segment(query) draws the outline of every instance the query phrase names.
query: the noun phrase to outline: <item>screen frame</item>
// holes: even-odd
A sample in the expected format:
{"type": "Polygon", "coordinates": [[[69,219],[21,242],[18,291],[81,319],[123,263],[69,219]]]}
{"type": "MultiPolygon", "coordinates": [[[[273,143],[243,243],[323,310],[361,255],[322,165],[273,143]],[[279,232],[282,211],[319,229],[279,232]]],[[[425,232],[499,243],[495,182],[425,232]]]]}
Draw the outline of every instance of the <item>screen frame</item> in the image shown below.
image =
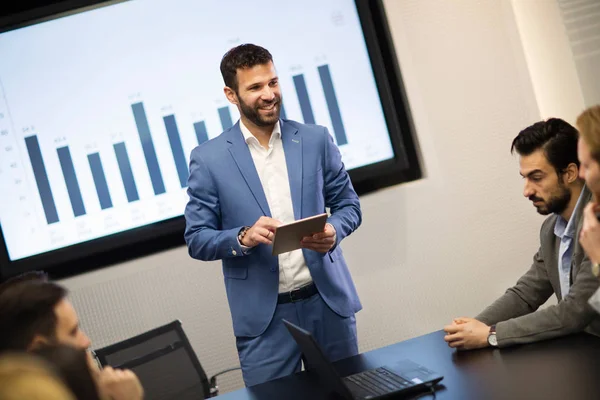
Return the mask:
{"type": "MultiPolygon", "coordinates": [[[[357,9],[377,88],[380,98],[395,158],[353,169],[348,172],[358,195],[363,195],[394,185],[419,179],[422,175],[421,163],[417,148],[417,141],[404,86],[382,0],[354,0],[357,9]]],[[[183,215],[128,230],[11,262],[0,224],[0,282],[14,275],[33,270],[44,270],[54,279],[64,278],[186,244],[183,238],[185,220],[183,215]]],[[[129,0],[68,0],[19,11],[10,15],[0,17],[0,33],[123,2],[129,0]]]]}

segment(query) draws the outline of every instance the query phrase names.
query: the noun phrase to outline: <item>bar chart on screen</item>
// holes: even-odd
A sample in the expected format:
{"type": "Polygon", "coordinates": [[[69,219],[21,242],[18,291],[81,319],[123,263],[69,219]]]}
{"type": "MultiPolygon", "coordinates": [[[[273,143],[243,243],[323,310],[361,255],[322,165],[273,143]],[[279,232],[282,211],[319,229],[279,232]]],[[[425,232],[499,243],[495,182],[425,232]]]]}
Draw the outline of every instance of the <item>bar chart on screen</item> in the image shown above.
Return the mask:
{"type": "MultiPolygon", "coordinates": [[[[147,172],[155,196],[166,193],[165,178],[159,164],[159,154],[163,157],[171,159],[177,173],[177,179],[181,188],[187,188],[189,158],[183,146],[182,133],[193,133],[198,146],[209,139],[205,121],[201,120],[184,130],[180,130],[174,112],[162,116],[164,125],[151,130],[144,105],[142,101],[131,104],[132,116],[135,122],[137,138],[142,149],[144,158],[143,162],[135,166],[136,170],[147,172]],[[169,152],[157,151],[152,134],[164,135],[168,138],[169,152]]],[[[59,222],[56,206],[36,128],[27,126],[23,131],[30,134],[24,140],[47,224],[59,222]]],[[[67,144],[67,137],[63,136],[54,140],[55,149],[46,149],[47,157],[52,157],[55,150],[74,217],[86,215],[86,211],[70,148],[67,144]]],[[[100,151],[89,152],[96,145],[86,145],[84,149],[89,164],[81,167],[90,169],[93,180],[96,198],[101,210],[113,208],[113,203],[100,151]]],[[[333,127],[334,136],[339,146],[346,144],[347,140],[328,65],[323,65],[318,68],[333,127]]],[[[121,181],[128,203],[140,200],[133,172],[132,164],[125,141],[112,143],[121,181]]],[[[303,74],[293,75],[293,80],[302,120],[306,123],[316,123],[303,74]]],[[[227,130],[233,126],[232,112],[230,106],[223,106],[216,109],[222,130],[227,130]]],[[[162,107],[161,112],[172,111],[171,107],[162,107]]],[[[287,117],[284,110],[283,118],[287,117]]]]}
{"type": "MultiPolygon", "coordinates": [[[[79,219],[80,234],[94,236],[94,231],[101,229],[106,234],[122,229],[128,218],[130,227],[154,220],[160,220],[181,214],[185,198],[182,194],[187,186],[190,149],[205,142],[233,126],[239,115],[234,107],[219,101],[212,112],[189,113],[188,126],[182,126],[178,121],[177,111],[171,105],[148,110],[140,93],[128,97],[131,117],[135,131],[96,136],[91,140],[76,139],[72,144],[68,134],[47,133],[43,125],[24,126],[21,130],[25,156],[18,162],[31,171],[32,178],[28,192],[32,199],[38,199],[40,223],[57,226],[79,219]],[[136,206],[140,201],[153,202],[161,205],[153,215],[147,205],[136,206]],[[138,181],[149,181],[151,189],[141,197],[138,181]],[[158,116],[162,123],[150,125],[148,112],[158,116]],[[219,128],[209,133],[205,116],[211,116],[211,126],[219,128]],[[157,146],[155,138],[161,138],[169,147],[157,146]],[[98,215],[103,213],[108,223],[99,224],[98,215]],[[178,182],[168,190],[165,182],[178,182]],[[87,217],[94,221],[91,225],[83,222],[87,217]],[[160,168],[164,164],[172,168],[160,168]],[[126,217],[123,209],[129,209],[126,217]],[[131,149],[139,150],[132,155],[131,149]]],[[[321,120],[317,122],[304,74],[298,73],[299,67],[292,68],[293,75],[281,78],[294,83],[289,86],[285,102],[290,105],[291,115],[282,107],[281,116],[311,124],[332,125],[332,134],[339,147],[348,143],[339,105],[336,96],[329,64],[316,66],[320,80],[312,85],[311,92],[321,95],[327,105],[327,114],[321,113],[321,120]]],[[[13,185],[27,185],[22,178],[13,181],[13,185]]],[[[14,136],[12,143],[7,153],[18,147],[14,136]]],[[[4,137],[9,138],[10,126],[2,130],[4,137]]],[[[30,203],[25,208],[32,210],[30,203]]],[[[59,235],[57,241],[65,236],[59,235]]]]}
{"type": "MultiPolygon", "coordinates": [[[[223,92],[224,83],[219,68],[220,58],[244,36],[244,22],[255,10],[244,2],[234,2],[247,10],[227,17],[230,25],[240,30],[219,42],[210,39],[210,33],[222,25],[222,9],[207,7],[208,2],[176,1],[167,9],[151,0],[142,6],[139,2],[123,2],[95,13],[84,13],[65,19],[50,21],[38,27],[44,32],[43,41],[17,31],[6,33],[14,45],[0,48],[10,62],[0,64],[0,183],[2,191],[0,218],[8,249],[13,260],[102,237],[181,216],[188,200],[187,189],[190,155],[194,148],[218,136],[238,123],[239,113],[236,105],[230,104],[223,92]],[[44,75],[24,66],[35,65],[44,61],[44,75]],[[136,30],[130,29],[133,16],[136,30]],[[161,29],[156,29],[156,20],[161,22],[161,29]]],[[[343,48],[339,43],[354,43],[347,38],[361,39],[356,13],[349,2],[346,25],[325,18],[321,24],[331,24],[329,37],[321,37],[306,29],[303,37],[280,38],[272,34],[274,27],[256,30],[249,40],[267,47],[272,53],[282,95],[281,118],[326,127],[340,150],[348,170],[394,157],[374,79],[355,79],[355,74],[372,78],[366,49],[343,48]],[[346,56],[353,51],[358,54],[349,66],[346,56]]],[[[278,21],[279,30],[288,29],[291,21],[278,21]]]]}
{"type": "MultiPolygon", "coordinates": [[[[162,116],[164,126],[159,128],[155,134],[165,134],[170,145],[170,151],[157,151],[143,102],[131,104],[132,116],[135,121],[137,140],[143,151],[143,162],[138,162],[134,169],[147,173],[152,185],[153,193],[156,196],[166,193],[165,182],[159,163],[159,156],[171,159],[177,172],[177,179],[181,188],[186,188],[189,175],[188,166],[189,158],[184,150],[180,131],[174,114],[162,116]]],[[[37,131],[34,127],[26,127],[23,131],[26,135],[24,139],[30,164],[47,223],[50,224],[59,222],[55,201],[37,131]]],[[[82,194],[69,145],[60,145],[69,141],[64,136],[54,140],[54,149],[44,149],[47,158],[57,157],[74,218],[86,215],[86,208],[83,202],[82,194]]],[[[119,172],[118,176],[113,175],[108,178],[118,180],[122,185],[128,203],[140,200],[132,165],[125,141],[118,141],[123,135],[114,135],[106,140],[112,140],[112,152],[119,172]]],[[[113,208],[112,196],[109,189],[100,151],[92,151],[98,146],[89,144],[84,147],[88,163],[80,168],[88,168],[92,176],[97,201],[101,210],[113,208]]],[[[198,145],[209,140],[205,121],[197,121],[192,125],[198,145]]],[[[217,110],[224,131],[233,125],[230,108],[226,106],[217,110]]],[[[107,159],[113,159],[107,155],[102,155],[107,159]]],[[[8,136],[8,129],[4,132],[8,136]]]]}

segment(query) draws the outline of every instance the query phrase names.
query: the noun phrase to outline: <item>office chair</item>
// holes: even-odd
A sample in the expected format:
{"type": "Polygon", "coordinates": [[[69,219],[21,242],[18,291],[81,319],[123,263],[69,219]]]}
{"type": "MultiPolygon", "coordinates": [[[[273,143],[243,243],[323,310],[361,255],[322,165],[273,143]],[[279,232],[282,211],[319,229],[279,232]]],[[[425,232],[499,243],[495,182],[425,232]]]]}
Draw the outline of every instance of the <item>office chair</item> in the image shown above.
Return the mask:
{"type": "Polygon", "coordinates": [[[146,400],[168,400],[205,399],[218,395],[217,376],[240,368],[232,368],[219,372],[208,379],[195,353],[192,348],[179,320],[175,321],[128,339],[105,347],[95,351],[95,355],[102,366],[110,365],[114,368],[130,369],[136,373],[144,388],[146,400]]]}

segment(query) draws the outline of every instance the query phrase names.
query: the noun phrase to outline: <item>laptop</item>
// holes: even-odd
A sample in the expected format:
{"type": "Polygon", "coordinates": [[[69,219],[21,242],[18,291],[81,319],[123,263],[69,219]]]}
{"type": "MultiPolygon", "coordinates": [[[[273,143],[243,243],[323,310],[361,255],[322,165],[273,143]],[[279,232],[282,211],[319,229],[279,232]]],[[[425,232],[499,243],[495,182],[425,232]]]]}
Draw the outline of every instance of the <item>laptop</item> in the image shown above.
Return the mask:
{"type": "Polygon", "coordinates": [[[407,394],[411,394],[431,387],[443,379],[442,376],[428,369],[409,360],[401,360],[391,365],[365,371],[342,378],[324,354],[311,333],[283,319],[285,325],[299,346],[307,362],[307,370],[314,372],[323,386],[329,391],[349,400],[368,399],[379,399],[407,394]]]}

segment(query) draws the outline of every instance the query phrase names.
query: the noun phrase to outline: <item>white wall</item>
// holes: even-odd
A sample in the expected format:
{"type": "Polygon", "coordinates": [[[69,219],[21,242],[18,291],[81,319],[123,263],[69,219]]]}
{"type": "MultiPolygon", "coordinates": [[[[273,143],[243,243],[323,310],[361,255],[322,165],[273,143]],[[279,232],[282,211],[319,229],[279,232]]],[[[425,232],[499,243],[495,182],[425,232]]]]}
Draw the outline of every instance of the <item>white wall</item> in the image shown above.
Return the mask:
{"type": "MultiPolygon", "coordinates": [[[[361,198],[364,220],[362,227],[342,244],[364,305],[358,316],[360,350],[365,351],[439,329],[453,317],[461,315],[472,316],[496,298],[527,269],[538,244],[538,230],[542,219],[523,196],[517,161],[509,152],[511,141],[522,128],[541,119],[512,5],[509,1],[439,0],[386,0],[385,4],[406,86],[427,177],[412,183],[396,186],[361,198]]],[[[177,318],[181,320],[208,374],[237,363],[235,347],[219,263],[202,263],[189,259],[185,247],[173,250],[65,280],[81,316],[83,326],[98,348],[177,318]]],[[[242,384],[237,375],[221,380],[223,389],[230,390],[242,384]]]]}
{"type": "Polygon", "coordinates": [[[561,16],[572,54],[577,72],[586,108],[600,103],[600,81],[597,76],[600,69],[600,0],[558,0],[561,16]]]}
{"type": "Polygon", "coordinates": [[[542,117],[546,118],[563,115],[565,120],[574,124],[577,116],[584,108],[584,97],[570,43],[567,35],[558,1],[534,1],[512,0],[514,10],[536,96],[542,117]]]}

